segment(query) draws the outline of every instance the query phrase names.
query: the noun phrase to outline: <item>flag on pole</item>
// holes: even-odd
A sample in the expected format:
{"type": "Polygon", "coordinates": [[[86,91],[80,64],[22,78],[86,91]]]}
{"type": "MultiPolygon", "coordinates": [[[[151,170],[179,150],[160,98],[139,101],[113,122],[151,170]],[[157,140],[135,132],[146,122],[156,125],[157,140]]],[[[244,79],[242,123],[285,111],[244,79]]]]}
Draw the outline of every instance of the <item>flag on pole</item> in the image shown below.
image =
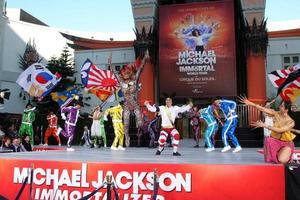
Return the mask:
{"type": "Polygon", "coordinates": [[[53,92],[52,91],[51,96],[53,100],[53,101],[57,102],[60,107],[64,107],[68,105],[74,98],[74,96],[78,94],[79,92],[78,88],[76,87],[68,87],[65,91],[61,92],[53,92]]]}
{"type": "Polygon", "coordinates": [[[81,71],[81,77],[82,83],[85,87],[85,90],[93,94],[98,97],[101,101],[105,101],[118,87],[118,82],[112,71],[106,70],[102,70],[98,68],[88,59],[87,59],[82,66],[81,71]]]}
{"type": "Polygon", "coordinates": [[[287,69],[281,69],[273,71],[272,72],[268,74],[269,79],[275,88],[277,88],[277,96],[280,95],[283,100],[288,100],[294,102],[296,101],[300,94],[300,64],[299,64],[287,69]]]}
{"type": "Polygon", "coordinates": [[[268,74],[269,79],[273,85],[274,87],[278,88],[277,93],[278,96],[282,91],[284,88],[291,87],[296,88],[300,88],[300,64],[298,64],[288,69],[281,69],[273,71],[272,72],[268,74]]]}
{"type": "Polygon", "coordinates": [[[38,97],[40,98],[45,96],[58,84],[61,79],[61,75],[57,73],[55,75],[50,72],[47,68],[40,63],[34,63],[23,72],[21,73],[16,82],[18,84],[31,96],[34,97],[38,97]]]}
{"type": "Polygon", "coordinates": [[[84,63],[81,69],[81,76],[82,84],[87,88],[98,88],[113,92],[118,86],[118,82],[115,76],[112,71],[106,70],[102,70],[98,68],[88,59],[84,62],[84,63]]]}

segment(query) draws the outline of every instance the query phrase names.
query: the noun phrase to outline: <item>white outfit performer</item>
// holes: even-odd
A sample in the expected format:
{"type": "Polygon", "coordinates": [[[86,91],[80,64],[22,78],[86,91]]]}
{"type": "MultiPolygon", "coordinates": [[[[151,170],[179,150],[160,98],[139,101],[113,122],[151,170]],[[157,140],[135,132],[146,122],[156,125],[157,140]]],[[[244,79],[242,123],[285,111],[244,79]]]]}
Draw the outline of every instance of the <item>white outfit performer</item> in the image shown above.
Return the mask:
{"type": "MultiPolygon", "coordinates": [[[[192,108],[191,104],[182,106],[183,107],[169,105],[166,103],[166,106],[160,106],[158,107],[160,116],[161,116],[162,121],[160,134],[159,141],[159,148],[157,152],[156,151],[156,155],[160,155],[160,154],[163,150],[169,133],[170,134],[172,135],[173,155],[176,156],[180,156],[180,155],[177,151],[180,137],[178,132],[175,127],[174,122],[175,124],[175,119],[179,113],[182,113],[187,111],[191,109],[192,108]]],[[[157,108],[155,105],[151,106],[148,102],[145,104],[147,108],[150,112],[158,112],[157,108]]],[[[170,99],[171,98],[167,98],[166,102],[170,99]]]]}
{"type": "MultiPolygon", "coordinates": [[[[273,117],[266,114],[264,115],[265,119],[264,121],[267,126],[271,126],[272,127],[274,123],[273,121],[273,117]]],[[[270,129],[264,128],[264,137],[268,137],[270,136],[272,131],[268,130],[270,129]]]]}

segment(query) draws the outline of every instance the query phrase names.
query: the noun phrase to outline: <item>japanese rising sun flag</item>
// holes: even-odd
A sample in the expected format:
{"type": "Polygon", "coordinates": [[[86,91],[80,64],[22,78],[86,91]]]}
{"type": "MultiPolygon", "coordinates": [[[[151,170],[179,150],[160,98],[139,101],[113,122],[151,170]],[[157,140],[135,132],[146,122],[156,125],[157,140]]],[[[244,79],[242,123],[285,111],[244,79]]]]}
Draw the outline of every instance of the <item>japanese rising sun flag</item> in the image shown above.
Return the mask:
{"type": "Polygon", "coordinates": [[[58,83],[61,79],[61,78],[60,74],[56,73],[55,75],[50,72],[47,68],[40,63],[34,63],[23,72],[21,73],[16,82],[17,83],[27,92],[28,92],[30,96],[35,97],[43,97],[47,95],[58,83]]]}
{"type": "Polygon", "coordinates": [[[82,83],[88,91],[94,94],[103,101],[111,95],[118,87],[118,82],[112,71],[106,70],[102,70],[98,68],[88,59],[84,62],[84,63],[81,69],[81,77],[82,83]]]}
{"type": "Polygon", "coordinates": [[[285,100],[291,100],[297,96],[299,96],[300,84],[300,64],[299,64],[287,69],[281,69],[273,71],[267,75],[269,78],[274,87],[277,88],[277,96],[279,95],[285,100]]]}

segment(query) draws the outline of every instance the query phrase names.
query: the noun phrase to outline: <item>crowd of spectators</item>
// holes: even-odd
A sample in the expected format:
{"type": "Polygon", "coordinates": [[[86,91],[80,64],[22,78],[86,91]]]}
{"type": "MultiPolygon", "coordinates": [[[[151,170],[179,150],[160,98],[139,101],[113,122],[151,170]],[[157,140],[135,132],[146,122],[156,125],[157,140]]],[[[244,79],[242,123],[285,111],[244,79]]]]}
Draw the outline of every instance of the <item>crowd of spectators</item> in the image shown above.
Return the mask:
{"type": "Polygon", "coordinates": [[[19,137],[17,129],[15,125],[13,124],[7,128],[6,132],[4,132],[3,128],[4,127],[0,125],[0,151],[3,152],[21,152],[32,151],[32,146],[30,143],[30,138],[28,135],[24,135],[21,139],[21,137],[19,137]]]}

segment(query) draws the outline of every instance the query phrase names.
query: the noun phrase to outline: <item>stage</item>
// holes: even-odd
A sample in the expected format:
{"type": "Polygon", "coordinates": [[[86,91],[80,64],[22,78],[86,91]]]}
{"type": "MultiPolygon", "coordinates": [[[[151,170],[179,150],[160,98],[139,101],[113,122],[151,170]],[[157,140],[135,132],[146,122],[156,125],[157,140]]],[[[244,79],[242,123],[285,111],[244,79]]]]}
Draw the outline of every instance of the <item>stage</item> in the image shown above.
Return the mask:
{"type": "MultiPolygon", "coordinates": [[[[233,149],[225,153],[221,153],[221,147],[210,153],[205,152],[203,140],[201,144],[202,148],[193,148],[194,141],[189,139],[180,140],[179,151],[183,156],[172,156],[172,147],[166,147],[160,156],[155,155],[156,149],[131,147],[123,151],[114,151],[109,148],[91,148],[79,146],[74,146],[75,152],[66,152],[65,147],[49,146],[45,148],[41,146],[34,146],[40,151],[13,153],[0,153],[0,180],[2,184],[0,188],[0,194],[12,200],[21,186],[22,181],[27,175],[30,167],[34,167],[33,180],[33,199],[77,199],[91,192],[103,182],[108,171],[112,172],[114,181],[118,188],[121,199],[151,199],[153,191],[153,171],[157,170],[159,181],[158,199],[237,199],[285,199],[284,165],[265,164],[262,154],[258,152],[259,148],[243,148],[242,152],[232,153],[233,149]]],[[[104,190],[92,199],[105,199],[105,190],[104,190]]],[[[23,199],[28,199],[29,185],[25,187],[23,199]]]]}
{"type": "Polygon", "coordinates": [[[183,156],[172,156],[172,147],[166,147],[160,156],[155,155],[157,148],[137,147],[130,147],[123,151],[112,151],[109,147],[105,148],[104,147],[98,148],[92,148],[80,146],[72,146],[76,150],[73,152],[67,152],[64,146],[60,147],[56,146],[47,146],[43,152],[44,147],[39,145],[34,146],[41,151],[26,152],[18,153],[0,154],[0,158],[14,159],[39,160],[64,161],[77,162],[89,162],[112,163],[152,163],[195,164],[238,164],[247,165],[260,164],[264,165],[263,156],[256,151],[260,148],[244,148],[240,153],[232,153],[233,148],[229,151],[225,153],[221,153],[221,148],[216,148],[216,150],[209,153],[205,152],[203,141],[201,143],[199,148],[193,148],[195,142],[189,139],[185,139],[180,142],[179,151],[183,156]],[[49,149],[56,149],[54,150],[46,150],[49,149]]]}

